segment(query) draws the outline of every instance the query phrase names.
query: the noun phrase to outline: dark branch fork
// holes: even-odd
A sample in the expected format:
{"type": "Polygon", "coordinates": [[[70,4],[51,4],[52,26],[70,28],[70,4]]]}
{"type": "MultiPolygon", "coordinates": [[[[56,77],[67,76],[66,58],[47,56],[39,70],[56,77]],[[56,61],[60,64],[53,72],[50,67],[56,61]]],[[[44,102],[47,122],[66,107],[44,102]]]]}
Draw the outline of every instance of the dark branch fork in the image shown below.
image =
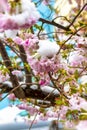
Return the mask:
{"type": "Polygon", "coordinates": [[[85,8],[87,6],[87,2],[77,14],[69,25],[66,27],[62,25],[57,23],[53,20],[51,21],[41,18],[38,20],[41,21],[43,23],[49,24],[56,27],[66,31],[69,31],[71,26],[72,26],[81,13],[85,8]]]}
{"type": "MultiPolygon", "coordinates": [[[[15,76],[17,75],[13,75],[12,72],[13,71],[12,64],[9,57],[7,53],[4,45],[4,41],[0,40],[0,52],[2,57],[4,61],[4,63],[9,72],[10,79],[12,83],[13,87],[14,88],[20,85],[19,84],[17,77],[15,76]]],[[[16,90],[15,90],[14,94],[15,92],[15,95],[19,98],[25,98],[25,95],[21,87],[20,87],[16,90]]]]}

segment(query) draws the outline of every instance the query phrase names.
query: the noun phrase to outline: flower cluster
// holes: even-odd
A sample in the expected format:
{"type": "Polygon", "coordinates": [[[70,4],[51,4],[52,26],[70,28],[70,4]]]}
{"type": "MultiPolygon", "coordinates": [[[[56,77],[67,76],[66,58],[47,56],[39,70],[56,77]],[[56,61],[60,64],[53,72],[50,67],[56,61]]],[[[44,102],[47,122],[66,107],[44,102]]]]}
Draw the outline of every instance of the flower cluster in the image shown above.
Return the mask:
{"type": "Polygon", "coordinates": [[[9,77],[8,73],[6,73],[4,74],[0,69],[0,83],[1,83],[9,79],[9,77]]]}
{"type": "Polygon", "coordinates": [[[24,39],[23,39],[19,37],[14,38],[14,42],[19,45],[22,45],[24,48],[26,52],[27,56],[27,60],[31,68],[35,74],[36,75],[40,75],[41,80],[40,83],[41,84],[43,84],[42,82],[43,80],[45,85],[46,84],[49,83],[50,79],[48,75],[49,71],[50,72],[54,73],[57,72],[58,68],[62,68],[61,59],[60,55],[57,55],[58,52],[60,47],[59,46],[56,42],[52,42],[48,40],[38,40],[36,36],[32,34],[26,34],[28,33],[24,34],[24,39]],[[42,77],[44,78],[41,78],[42,77]]]}
{"type": "Polygon", "coordinates": [[[30,112],[28,113],[32,116],[36,113],[38,112],[38,108],[35,107],[31,105],[29,105],[26,103],[21,103],[23,104],[19,104],[17,107],[22,110],[27,110],[25,111],[30,112]]]}

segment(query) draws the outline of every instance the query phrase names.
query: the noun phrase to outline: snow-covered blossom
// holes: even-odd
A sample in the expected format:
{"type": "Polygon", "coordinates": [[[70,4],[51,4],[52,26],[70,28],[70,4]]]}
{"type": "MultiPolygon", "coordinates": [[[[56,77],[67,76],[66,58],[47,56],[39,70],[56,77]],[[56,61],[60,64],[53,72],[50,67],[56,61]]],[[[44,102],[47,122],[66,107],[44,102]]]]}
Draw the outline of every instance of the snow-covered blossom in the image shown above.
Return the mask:
{"type": "Polygon", "coordinates": [[[31,53],[31,49],[29,50],[28,48],[29,52],[27,53],[27,58],[28,62],[33,70],[34,71],[38,72],[39,73],[47,72],[45,73],[47,73],[51,71],[54,72],[59,68],[61,67],[60,63],[61,59],[59,55],[56,55],[59,49],[59,47],[55,42],[51,42],[48,40],[40,40],[37,44],[37,42],[33,44],[33,48],[35,49],[32,49],[33,54],[31,53]]]}
{"type": "Polygon", "coordinates": [[[8,30],[10,29],[4,31],[4,37],[9,38],[15,38],[18,32],[19,31],[14,29],[12,30],[8,30]]]}
{"type": "Polygon", "coordinates": [[[39,50],[38,48],[37,53],[38,53],[43,57],[52,57],[57,54],[58,51],[60,47],[59,46],[56,42],[52,42],[48,40],[39,40],[39,44],[38,42],[39,46],[39,50]]]}
{"type": "MultiPolygon", "coordinates": [[[[78,67],[78,70],[81,70],[81,66],[82,67],[86,64],[87,64],[86,60],[87,62],[87,52],[86,54],[87,50],[87,38],[75,36],[72,38],[74,40],[76,45],[75,46],[75,51],[71,52],[69,58],[69,60],[70,66],[74,67],[78,67]]],[[[75,68],[74,69],[75,71],[75,68]]]]}
{"type": "Polygon", "coordinates": [[[24,76],[23,72],[22,72],[18,70],[14,70],[13,72],[12,70],[12,74],[17,76],[19,81],[24,81],[24,76]]]}
{"type": "MultiPolygon", "coordinates": [[[[34,24],[36,23],[40,16],[36,8],[35,7],[34,3],[29,1],[30,0],[21,0],[20,3],[20,4],[19,3],[16,7],[15,5],[15,9],[12,13],[11,10],[13,10],[13,6],[12,8],[10,4],[10,10],[9,12],[5,6],[4,13],[2,12],[0,15],[0,27],[1,31],[7,30],[10,29],[14,29],[25,28],[30,27],[34,24]],[[21,4],[21,6],[19,5],[21,4]],[[32,14],[31,12],[32,10],[32,14]]],[[[8,2],[7,7],[9,4],[8,2]]]]}

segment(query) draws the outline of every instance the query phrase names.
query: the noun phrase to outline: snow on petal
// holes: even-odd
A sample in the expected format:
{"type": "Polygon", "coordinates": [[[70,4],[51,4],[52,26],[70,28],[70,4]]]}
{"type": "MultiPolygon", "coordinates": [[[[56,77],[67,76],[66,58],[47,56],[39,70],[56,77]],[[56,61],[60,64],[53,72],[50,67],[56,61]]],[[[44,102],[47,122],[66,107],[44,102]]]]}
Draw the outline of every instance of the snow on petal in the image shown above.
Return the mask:
{"type": "Polygon", "coordinates": [[[43,57],[52,57],[57,54],[57,53],[59,49],[59,45],[56,44],[56,42],[52,42],[48,40],[40,40],[39,43],[39,49],[36,51],[43,57]]]}

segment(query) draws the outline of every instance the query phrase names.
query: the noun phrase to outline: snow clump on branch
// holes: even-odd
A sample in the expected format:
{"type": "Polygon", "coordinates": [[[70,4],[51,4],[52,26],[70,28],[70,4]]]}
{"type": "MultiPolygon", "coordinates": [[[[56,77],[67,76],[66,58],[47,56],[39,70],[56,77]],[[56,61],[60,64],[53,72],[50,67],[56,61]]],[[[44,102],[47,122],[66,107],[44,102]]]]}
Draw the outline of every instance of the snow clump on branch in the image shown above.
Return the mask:
{"type": "Polygon", "coordinates": [[[39,49],[37,50],[37,54],[38,53],[43,57],[52,57],[57,54],[58,51],[60,47],[58,47],[60,46],[55,43],[57,42],[51,42],[48,40],[39,40],[39,49]]]}

